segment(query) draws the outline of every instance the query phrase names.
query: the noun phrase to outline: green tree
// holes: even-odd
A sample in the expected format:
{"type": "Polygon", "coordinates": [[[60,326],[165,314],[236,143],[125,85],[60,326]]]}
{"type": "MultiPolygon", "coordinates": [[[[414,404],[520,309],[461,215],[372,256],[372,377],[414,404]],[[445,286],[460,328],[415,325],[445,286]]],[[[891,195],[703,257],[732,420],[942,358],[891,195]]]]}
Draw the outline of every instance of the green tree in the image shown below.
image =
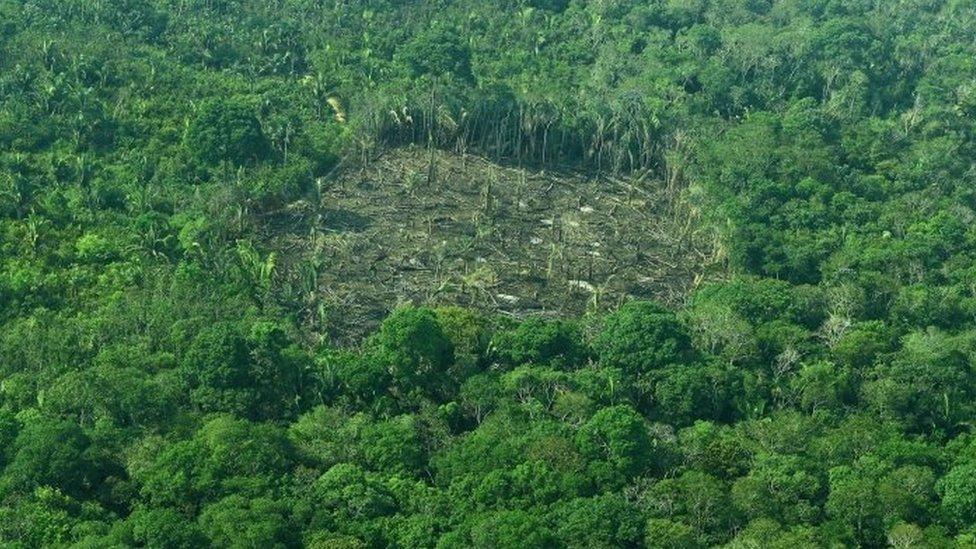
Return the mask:
{"type": "Polygon", "coordinates": [[[459,34],[447,28],[440,26],[419,34],[406,44],[400,55],[413,76],[431,75],[436,76],[452,76],[465,80],[472,78],[470,52],[467,45],[459,34]]]}
{"type": "Polygon", "coordinates": [[[291,345],[281,327],[269,322],[255,322],[246,336],[237,323],[223,322],[206,327],[197,334],[183,358],[180,368],[181,377],[189,388],[191,401],[204,412],[227,412],[254,419],[274,418],[291,415],[299,410],[304,390],[305,372],[310,368],[309,359],[298,347],[291,345]]]}
{"type": "Polygon", "coordinates": [[[366,344],[366,360],[389,373],[391,385],[400,398],[410,398],[416,392],[433,397],[443,397],[447,390],[448,370],[454,361],[454,345],[444,333],[432,310],[424,308],[404,307],[396,310],[381,325],[379,332],[373,335],[366,344]]]}
{"type": "Polygon", "coordinates": [[[274,548],[286,548],[295,544],[295,532],[287,516],[288,509],[283,503],[266,498],[250,499],[240,495],[232,495],[204,507],[199,519],[200,528],[213,545],[240,549],[261,547],[274,548]]]}
{"type": "MultiPolygon", "coordinates": [[[[658,481],[648,488],[645,494],[646,502],[645,507],[652,513],[652,518],[667,519],[669,523],[657,523],[659,528],[675,529],[677,534],[684,530],[681,526],[686,525],[690,528],[697,544],[710,545],[727,538],[730,526],[735,516],[730,500],[727,486],[716,478],[702,472],[690,470],[684,472],[679,476],[658,481]]],[[[664,532],[658,532],[655,543],[662,543],[659,537],[664,532]]]]}
{"type": "Polygon", "coordinates": [[[886,363],[878,364],[863,389],[864,398],[875,409],[887,417],[904,421],[909,428],[919,431],[937,429],[952,430],[963,417],[967,417],[971,409],[970,402],[976,383],[967,362],[972,344],[968,336],[952,336],[939,331],[933,330],[926,332],[914,332],[904,338],[901,350],[886,363]]]}
{"type": "Polygon", "coordinates": [[[181,513],[171,508],[153,508],[139,507],[133,511],[119,527],[113,529],[113,537],[122,543],[137,546],[158,547],[162,549],[190,549],[206,543],[206,539],[201,532],[196,524],[181,513]]]}
{"type": "Polygon", "coordinates": [[[605,366],[617,367],[632,375],[638,375],[648,371],[683,362],[689,358],[691,349],[689,335],[673,313],[656,304],[649,302],[631,301],[605,319],[603,328],[594,344],[601,362],[605,366]]]}
{"type": "Polygon", "coordinates": [[[104,533],[113,517],[109,512],[101,508],[97,503],[73,498],[55,488],[41,487],[10,500],[0,508],[0,541],[14,546],[44,547],[70,544],[80,541],[89,534],[96,535],[104,533]]]}
{"type": "Polygon", "coordinates": [[[241,98],[213,98],[202,102],[187,129],[185,144],[191,155],[206,164],[217,164],[221,162],[227,162],[234,165],[242,165],[265,159],[269,153],[269,143],[252,109],[241,98]]]}
{"type": "Polygon", "coordinates": [[[529,512],[521,510],[499,511],[483,518],[471,527],[471,546],[480,549],[496,548],[503,549],[530,548],[541,548],[554,547],[555,539],[551,531],[545,524],[542,518],[529,512]]]}
{"type": "Polygon", "coordinates": [[[971,525],[976,519],[976,464],[967,462],[956,466],[949,470],[938,482],[936,486],[941,497],[941,505],[946,517],[956,525],[961,526],[971,525]]]}
{"type": "Polygon", "coordinates": [[[133,472],[140,486],[140,494],[154,507],[174,507],[185,512],[195,512],[203,504],[231,495],[262,496],[281,484],[294,460],[294,450],[282,430],[270,424],[257,424],[227,416],[216,416],[194,433],[192,438],[168,445],[151,458],[151,466],[133,472]]]}
{"type": "Polygon", "coordinates": [[[671,366],[655,373],[651,378],[654,384],[651,395],[653,416],[661,421],[677,425],[686,425],[698,419],[722,419],[726,417],[730,408],[730,393],[735,392],[734,379],[720,368],[705,364],[688,364],[671,366]]]}
{"type": "Polygon", "coordinates": [[[760,455],[748,475],[737,479],[733,484],[731,493],[733,502],[749,519],[766,518],[775,520],[781,524],[807,524],[815,522],[819,517],[820,481],[815,472],[808,471],[801,459],[795,456],[760,455]]]}
{"type": "Polygon", "coordinates": [[[37,487],[48,486],[58,489],[70,496],[79,497],[84,495],[101,480],[98,468],[89,455],[91,440],[75,423],[39,416],[26,422],[13,441],[9,461],[3,472],[2,483],[3,492],[8,495],[16,492],[30,493],[37,487]]]}
{"type": "Polygon", "coordinates": [[[370,470],[387,473],[410,475],[420,473],[425,462],[420,426],[414,416],[403,415],[387,420],[367,423],[362,430],[359,443],[362,449],[363,460],[370,470]]]}
{"type": "Polygon", "coordinates": [[[302,501],[296,508],[296,515],[308,524],[311,530],[326,530],[356,537],[367,541],[378,540],[379,532],[376,520],[385,517],[392,516],[396,510],[396,502],[388,488],[357,466],[350,464],[338,464],[328,470],[312,483],[302,501]]]}
{"type": "Polygon", "coordinates": [[[758,547],[781,549],[816,547],[821,543],[817,530],[809,526],[799,525],[786,528],[771,519],[757,519],[752,521],[741,530],[725,547],[729,549],[742,549],[758,547]]]}
{"type": "Polygon", "coordinates": [[[582,455],[589,460],[588,467],[593,478],[602,485],[609,487],[619,487],[631,478],[646,471],[651,463],[651,442],[645,421],[631,406],[620,405],[599,410],[589,421],[581,427],[576,437],[577,444],[582,455]]]}
{"type": "Polygon", "coordinates": [[[497,332],[491,346],[500,359],[510,366],[517,366],[529,363],[552,366],[562,369],[572,369],[579,365],[586,357],[586,350],[581,341],[582,337],[576,324],[568,321],[548,321],[534,316],[522,322],[514,329],[497,332]]]}
{"type": "Polygon", "coordinates": [[[212,412],[230,412],[246,416],[252,403],[258,400],[257,392],[250,374],[249,355],[246,342],[237,325],[230,323],[218,323],[205,328],[198,333],[183,358],[180,369],[181,376],[189,388],[191,401],[203,411],[212,412]]]}
{"type": "Polygon", "coordinates": [[[582,498],[561,502],[554,508],[552,521],[556,526],[555,533],[565,547],[578,547],[583,548],[636,546],[642,541],[644,534],[644,523],[638,509],[618,494],[606,494],[592,498],[582,498]]]}

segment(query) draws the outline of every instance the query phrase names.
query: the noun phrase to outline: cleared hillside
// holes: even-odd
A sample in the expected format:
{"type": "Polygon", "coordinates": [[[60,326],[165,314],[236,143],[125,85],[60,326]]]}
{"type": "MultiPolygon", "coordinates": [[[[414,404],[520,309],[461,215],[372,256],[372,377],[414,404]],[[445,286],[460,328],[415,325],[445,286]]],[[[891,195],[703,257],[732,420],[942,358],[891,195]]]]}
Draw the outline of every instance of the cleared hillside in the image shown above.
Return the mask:
{"type": "Polygon", "coordinates": [[[394,150],[364,166],[345,168],[320,183],[320,205],[309,204],[276,220],[275,248],[280,250],[283,263],[317,265],[318,287],[307,306],[326,313],[338,337],[356,336],[374,326],[398,303],[467,305],[521,317],[532,315],[574,315],[588,310],[612,308],[628,297],[651,298],[678,305],[691,287],[722,271],[719,251],[690,208],[676,208],[654,182],[527,170],[499,165],[479,157],[409,148],[394,150]]]}

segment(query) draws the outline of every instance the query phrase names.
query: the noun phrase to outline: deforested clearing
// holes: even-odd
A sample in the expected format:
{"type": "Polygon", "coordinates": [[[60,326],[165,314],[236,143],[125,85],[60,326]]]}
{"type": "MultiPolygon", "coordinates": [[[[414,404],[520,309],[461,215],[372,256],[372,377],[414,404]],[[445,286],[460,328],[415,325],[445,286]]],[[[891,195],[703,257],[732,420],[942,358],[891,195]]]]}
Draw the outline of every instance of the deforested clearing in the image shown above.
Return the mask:
{"type": "Polygon", "coordinates": [[[704,223],[694,206],[679,197],[669,196],[661,182],[633,176],[615,176],[499,165],[479,156],[409,147],[392,150],[366,162],[342,168],[317,182],[316,199],[305,200],[273,215],[267,226],[272,249],[279,249],[282,267],[299,273],[303,265],[316,264],[319,284],[309,307],[326,306],[334,322],[335,337],[356,336],[371,328],[398,304],[459,304],[522,318],[529,316],[571,316],[611,309],[629,299],[654,299],[678,307],[693,287],[722,275],[724,264],[718,238],[704,223]]]}

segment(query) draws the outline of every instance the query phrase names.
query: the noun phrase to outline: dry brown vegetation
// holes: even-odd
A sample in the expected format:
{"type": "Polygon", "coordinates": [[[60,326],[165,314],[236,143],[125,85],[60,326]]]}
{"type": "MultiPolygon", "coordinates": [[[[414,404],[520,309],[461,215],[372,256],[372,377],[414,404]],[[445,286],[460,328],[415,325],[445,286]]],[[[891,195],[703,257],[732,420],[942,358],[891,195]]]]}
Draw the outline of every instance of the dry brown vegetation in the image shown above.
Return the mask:
{"type": "Polygon", "coordinates": [[[677,306],[693,286],[724,271],[720,251],[712,234],[703,227],[693,206],[666,197],[657,182],[505,167],[476,156],[409,148],[390,151],[364,165],[339,169],[332,177],[318,181],[320,197],[277,221],[278,230],[272,232],[282,269],[294,280],[305,279],[309,289],[305,305],[310,321],[330,326],[334,336],[355,338],[373,326],[399,303],[461,304],[520,317],[531,315],[574,315],[615,306],[629,297],[651,298],[677,306]]]}

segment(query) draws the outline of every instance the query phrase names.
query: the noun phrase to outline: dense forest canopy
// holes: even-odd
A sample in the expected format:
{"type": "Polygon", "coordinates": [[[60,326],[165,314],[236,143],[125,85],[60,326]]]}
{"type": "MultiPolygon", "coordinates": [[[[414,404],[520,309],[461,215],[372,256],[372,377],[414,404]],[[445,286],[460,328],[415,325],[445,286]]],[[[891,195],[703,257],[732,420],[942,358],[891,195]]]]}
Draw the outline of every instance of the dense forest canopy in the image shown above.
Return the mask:
{"type": "MultiPolygon", "coordinates": [[[[0,541],[4,547],[650,548],[975,547],[976,536],[976,2],[962,0],[0,0],[0,541]],[[396,307],[353,346],[334,331],[344,311],[318,300],[327,258],[297,257],[274,238],[281,216],[317,209],[337,173],[352,173],[399,147],[433,160],[435,150],[519,168],[614,178],[666,198],[670,211],[708,229],[723,264],[722,273],[696,285],[677,305],[632,298],[608,310],[594,297],[590,312],[577,318],[504,315],[432,299],[396,307]]],[[[413,193],[438,193],[434,160],[413,193]]],[[[302,226],[311,241],[321,236],[314,220],[302,226]]]]}

